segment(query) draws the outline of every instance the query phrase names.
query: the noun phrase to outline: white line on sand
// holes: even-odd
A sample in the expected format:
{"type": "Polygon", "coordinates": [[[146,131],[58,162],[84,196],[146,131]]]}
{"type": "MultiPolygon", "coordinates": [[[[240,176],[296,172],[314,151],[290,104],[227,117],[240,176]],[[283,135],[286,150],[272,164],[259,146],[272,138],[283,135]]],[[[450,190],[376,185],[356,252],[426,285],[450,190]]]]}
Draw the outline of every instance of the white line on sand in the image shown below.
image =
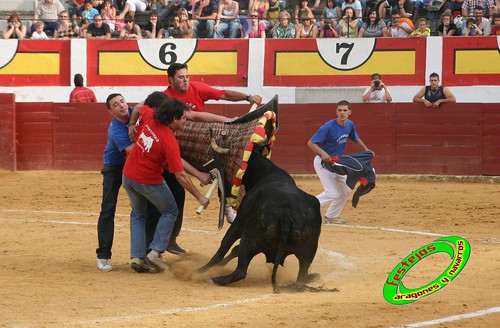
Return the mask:
{"type": "Polygon", "coordinates": [[[428,232],[418,231],[414,231],[398,229],[390,228],[379,227],[375,227],[356,225],[335,224],[335,227],[356,228],[360,229],[377,230],[385,231],[402,233],[415,234],[442,237],[447,235],[428,232]]]}
{"type": "Polygon", "coordinates": [[[500,312],[500,307],[495,307],[486,309],[470,313],[458,315],[451,316],[439,319],[432,320],[415,323],[406,325],[398,326],[393,326],[390,328],[412,328],[423,327],[445,323],[460,320],[481,316],[490,314],[500,312]]]}

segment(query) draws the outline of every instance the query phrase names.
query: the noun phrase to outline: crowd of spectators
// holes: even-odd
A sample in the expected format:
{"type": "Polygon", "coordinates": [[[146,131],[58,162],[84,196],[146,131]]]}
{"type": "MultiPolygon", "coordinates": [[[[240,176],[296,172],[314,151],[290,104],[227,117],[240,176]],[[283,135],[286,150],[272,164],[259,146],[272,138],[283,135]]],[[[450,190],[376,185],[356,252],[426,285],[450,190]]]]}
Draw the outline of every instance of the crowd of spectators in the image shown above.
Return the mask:
{"type": "Polygon", "coordinates": [[[3,38],[25,39],[117,38],[122,39],[155,38],[350,38],[373,37],[426,37],[431,35],[448,36],[479,36],[500,35],[500,0],[316,0],[311,8],[309,0],[124,0],[39,0],[31,23],[25,22],[14,12],[8,18],[6,27],[2,32],[3,38]],[[140,22],[136,21],[136,13],[147,13],[142,16],[149,18],[140,22]]]}

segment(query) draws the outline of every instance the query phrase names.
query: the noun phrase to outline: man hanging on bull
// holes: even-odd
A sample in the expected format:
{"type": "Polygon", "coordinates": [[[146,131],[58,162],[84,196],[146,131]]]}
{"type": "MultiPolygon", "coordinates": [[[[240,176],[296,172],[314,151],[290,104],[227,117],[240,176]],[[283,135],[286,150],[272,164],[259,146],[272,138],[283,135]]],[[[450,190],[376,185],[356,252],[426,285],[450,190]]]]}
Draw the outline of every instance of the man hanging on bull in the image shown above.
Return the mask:
{"type": "Polygon", "coordinates": [[[346,224],[346,221],[340,218],[340,214],[348,198],[351,189],[346,182],[347,178],[347,174],[338,174],[346,172],[339,172],[335,173],[325,167],[325,163],[331,164],[339,159],[344,153],[348,138],[361,150],[371,152],[359,137],[356,131],[354,123],[347,118],[351,115],[351,105],[347,100],[343,100],[337,103],[336,118],[325,123],[320,128],[312,137],[308,142],[308,146],[316,155],[314,159],[314,168],[323,186],[323,192],[316,196],[320,202],[321,206],[330,204],[323,219],[324,223],[346,224]]]}

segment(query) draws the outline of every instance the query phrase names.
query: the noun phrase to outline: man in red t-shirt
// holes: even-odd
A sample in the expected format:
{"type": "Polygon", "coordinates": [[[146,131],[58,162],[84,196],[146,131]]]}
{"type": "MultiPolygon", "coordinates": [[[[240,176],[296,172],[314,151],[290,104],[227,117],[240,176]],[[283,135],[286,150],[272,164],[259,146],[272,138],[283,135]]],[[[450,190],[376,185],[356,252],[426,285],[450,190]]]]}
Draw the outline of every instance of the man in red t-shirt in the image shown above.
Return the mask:
{"type": "Polygon", "coordinates": [[[175,200],[162,175],[164,167],[168,165],[168,171],[173,174],[180,184],[187,190],[205,207],[209,204],[209,199],[202,195],[192,182],[189,176],[184,170],[180,154],[179,146],[174,134],[175,130],[181,129],[186,121],[187,105],[182,102],[174,99],[164,103],[154,111],[148,106],[141,107],[140,111],[142,123],[142,127],[134,147],[128,157],[123,170],[123,185],[128,195],[132,209],[130,217],[131,250],[132,268],[137,272],[157,272],[167,267],[162,260],[161,254],[166,250],[178,212],[175,200]],[[146,234],[147,200],[155,205],[161,214],[155,229],[153,239],[149,246],[151,250],[147,255],[146,234]]]}
{"type": "Polygon", "coordinates": [[[75,74],[74,79],[75,88],[71,91],[69,102],[72,103],[93,103],[97,102],[96,96],[92,90],[83,86],[83,81],[84,83],[83,76],[80,74],[75,74]]]}

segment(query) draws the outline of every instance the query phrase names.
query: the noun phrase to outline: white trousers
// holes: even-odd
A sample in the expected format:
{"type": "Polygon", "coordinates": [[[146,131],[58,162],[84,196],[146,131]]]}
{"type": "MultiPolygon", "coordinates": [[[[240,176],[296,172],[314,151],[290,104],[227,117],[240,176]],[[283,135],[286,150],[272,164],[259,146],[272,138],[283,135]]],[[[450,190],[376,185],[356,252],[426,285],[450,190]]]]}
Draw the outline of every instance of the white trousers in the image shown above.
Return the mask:
{"type": "Polygon", "coordinates": [[[127,0],[126,3],[128,3],[130,7],[129,11],[136,12],[140,12],[145,11],[147,6],[145,2],[140,0],[127,0]]]}
{"type": "Polygon", "coordinates": [[[319,156],[315,156],[313,164],[316,172],[323,186],[324,191],[316,196],[322,206],[330,204],[325,215],[329,218],[335,218],[339,217],[342,210],[349,197],[351,189],[347,186],[346,181],[347,175],[340,175],[333,173],[322,167],[321,163],[321,159],[319,156]]]}

